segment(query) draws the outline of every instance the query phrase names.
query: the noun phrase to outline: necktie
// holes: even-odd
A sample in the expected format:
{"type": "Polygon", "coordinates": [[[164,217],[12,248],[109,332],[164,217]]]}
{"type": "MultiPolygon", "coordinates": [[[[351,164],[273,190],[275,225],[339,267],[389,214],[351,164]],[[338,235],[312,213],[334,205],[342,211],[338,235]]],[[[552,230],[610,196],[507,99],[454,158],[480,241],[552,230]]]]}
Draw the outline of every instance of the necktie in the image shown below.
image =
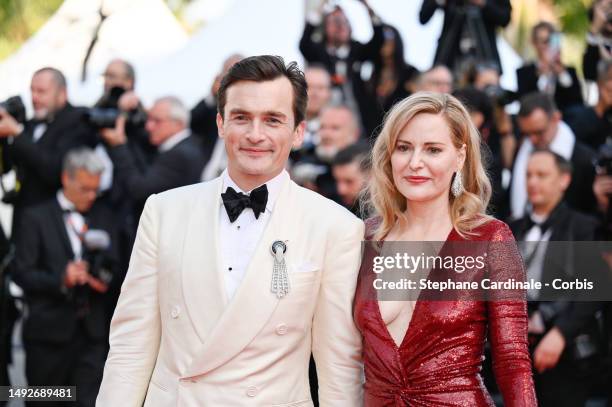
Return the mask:
{"type": "Polygon", "coordinates": [[[248,195],[235,191],[232,187],[228,187],[225,193],[221,194],[224,206],[229,218],[232,223],[236,220],[245,208],[251,208],[257,220],[259,215],[264,212],[267,203],[268,195],[267,187],[265,184],[255,189],[248,195]]]}

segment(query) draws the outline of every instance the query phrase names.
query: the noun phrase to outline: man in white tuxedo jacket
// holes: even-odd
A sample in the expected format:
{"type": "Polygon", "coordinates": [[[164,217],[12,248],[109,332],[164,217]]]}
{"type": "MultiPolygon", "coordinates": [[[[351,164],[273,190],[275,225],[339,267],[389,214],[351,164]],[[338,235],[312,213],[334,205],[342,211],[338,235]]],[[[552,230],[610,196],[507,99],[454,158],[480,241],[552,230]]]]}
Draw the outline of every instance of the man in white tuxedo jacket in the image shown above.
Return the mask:
{"type": "Polygon", "coordinates": [[[361,253],[363,223],[339,205],[293,183],[284,168],[291,148],[302,144],[307,85],[295,62],[286,66],[280,57],[258,56],[239,61],[222,80],[219,98],[218,128],[227,148],[228,168],[218,179],[150,196],[145,206],[127,274],[111,325],[110,348],[97,406],[202,406],[206,407],[257,406],[312,406],[309,387],[308,368],[311,351],[317,364],[320,406],[362,406],[361,338],[352,319],[352,305],[361,253]],[[273,289],[273,275],[281,282],[288,276],[288,292],[273,289]]]}

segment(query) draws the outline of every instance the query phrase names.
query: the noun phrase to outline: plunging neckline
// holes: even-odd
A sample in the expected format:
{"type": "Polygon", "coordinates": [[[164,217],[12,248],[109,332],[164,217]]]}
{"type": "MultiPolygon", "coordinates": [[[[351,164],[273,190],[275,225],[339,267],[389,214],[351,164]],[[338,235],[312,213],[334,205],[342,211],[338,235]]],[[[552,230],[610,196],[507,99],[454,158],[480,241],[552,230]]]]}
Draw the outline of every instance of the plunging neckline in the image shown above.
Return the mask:
{"type": "MultiPolygon", "coordinates": [[[[410,332],[412,326],[419,307],[422,301],[420,299],[422,291],[420,291],[418,296],[415,302],[411,317],[406,330],[402,339],[398,345],[391,334],[382,316],[379,304],[378,296],[375,292],[375,303],[376,315],[379,323],[382,325],[384,334],[392,343],[394,347],[396,355],[398,354],[400,350],[404,347],[410,332]]],[[[454,226],[449,233],[440,250],[441,253],[448,242],[455,231],[454,226]]],[[[385,238],[380,241],[384,244],[385,238]]],[[[382,251],[382,245],[381,248],[382,251]]]]}

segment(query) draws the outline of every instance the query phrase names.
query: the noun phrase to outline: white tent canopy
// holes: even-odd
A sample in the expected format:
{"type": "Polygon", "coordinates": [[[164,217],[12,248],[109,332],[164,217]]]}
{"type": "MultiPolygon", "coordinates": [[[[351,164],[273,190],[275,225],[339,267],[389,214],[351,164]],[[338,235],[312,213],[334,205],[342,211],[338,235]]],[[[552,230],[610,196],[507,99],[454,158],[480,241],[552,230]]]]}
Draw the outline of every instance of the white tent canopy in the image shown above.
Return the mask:
{"type": "MultiPolygon", "coordinates": [[[[206,14],[207,6],[211,0],[196,0],[188,10],[202,15],[191,15],[190,19],[206,21],[206,25],[194,35],[186,46],[160,63],[148,67],[141,75],[141,86],[139,90],[145,102],[166,94],[172,94],[182,98],[188,105],[192,105],[209,93],[210,86],[224,59],[231,54],[238,52],[247,55],[269,53],[282,56],[287,60],[303,61],[298,46],[304,24],[304,0],[230,0],[218,1],[212,13],[206,14]]],[[[431,67],[443,18],[442,12],[438,11],[426,26],[419,24],[418,17],[421,1],[369,0],[370,5],[386,22],[395,26],[402,33],[407,61],[421,70],[431,67]]],[[[365,7],[356,0],[337,0],[339,4],[344,8],[352,24],[354,38],[360,41],[367,41],[373,33],[365,7]]],[[[502,79],[502,85],[510,89],[516,89],[514,70],[521,64],[521,60],[508,44],[500,38],[498,45],[504,69],[507,74],[502,79]]]]}
{"type": "Polygon", "coordinates": [[[44,26],[15,53],[0,64],[0,100],[18,94],[22,96],[25,102],[29,102],[29,84],[33,72],[42,67],[49,66],[59,68],[68,77],[70,100],[77,104],[90,104],[100,96],[102,85],[101,75],[107,63],[113,58],[119,57],[131,61],[138,71],[183,47],[188,40],[188,36],[162,0],[66,0],[44,26]],[[98,37],[87,63],[87,82],[81,82],[83,62],[98,27],[98,37]],[[107,17],[101,24],[100,12],[107,17]]]}

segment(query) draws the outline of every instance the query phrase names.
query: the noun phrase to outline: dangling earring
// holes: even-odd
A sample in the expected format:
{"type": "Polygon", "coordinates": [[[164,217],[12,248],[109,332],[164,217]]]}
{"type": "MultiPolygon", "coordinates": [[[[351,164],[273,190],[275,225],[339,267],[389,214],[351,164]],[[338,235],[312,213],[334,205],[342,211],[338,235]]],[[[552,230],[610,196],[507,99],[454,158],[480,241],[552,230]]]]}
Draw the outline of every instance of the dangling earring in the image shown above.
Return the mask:
{"type": "Polygon", "coordinates": [[[461,170],[458,170],[455,174],[454,178],[451,184],[451,191],[452,195],[456,198],[462,194],[464,190],[462,179],[462,175],[461,170]]]}

